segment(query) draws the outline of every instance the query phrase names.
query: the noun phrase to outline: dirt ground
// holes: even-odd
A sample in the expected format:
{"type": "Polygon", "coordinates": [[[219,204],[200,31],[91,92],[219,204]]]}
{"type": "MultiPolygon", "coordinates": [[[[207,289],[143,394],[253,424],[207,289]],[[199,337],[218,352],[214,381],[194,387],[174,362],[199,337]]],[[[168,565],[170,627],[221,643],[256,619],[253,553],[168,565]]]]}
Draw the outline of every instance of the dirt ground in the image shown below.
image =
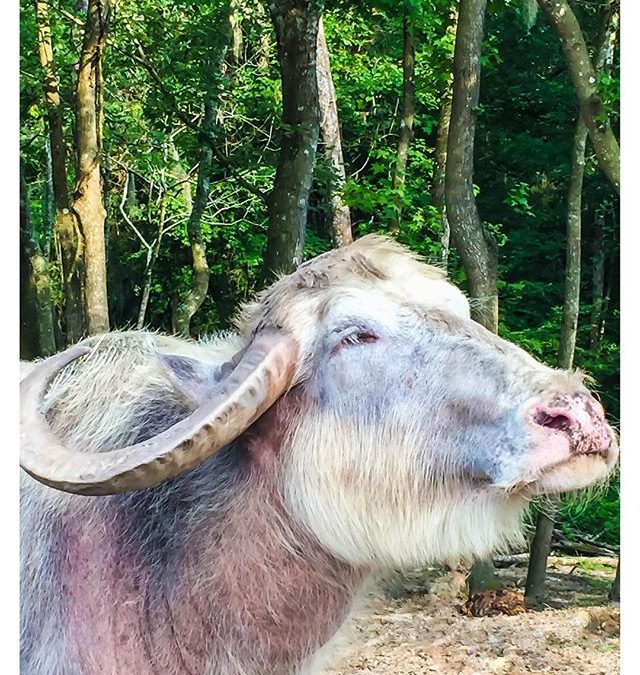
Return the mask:
{"type": "MultiPolygon", "coordinates": [[[[462,613],[463,602],[449,576],[433,568],[386,580],[370,591],[365,607],[355,614],[351,632],[350,646],[332,669],[325,671],[325,675],[413,675],[432,673],[451,675],[519,675],[525,673],[541,673],[583,675],[616,675],[620,674],[619,655],[619,607],[607,602],[607,593],[614,577],[616,560],[612,558],[551,557],[547,584],[548,602],[541,609],[511,616],[469,617],[462,613]]],[[[527,564],[522,562],[498,570],[504,587],[523,590],[527,564]]]]}

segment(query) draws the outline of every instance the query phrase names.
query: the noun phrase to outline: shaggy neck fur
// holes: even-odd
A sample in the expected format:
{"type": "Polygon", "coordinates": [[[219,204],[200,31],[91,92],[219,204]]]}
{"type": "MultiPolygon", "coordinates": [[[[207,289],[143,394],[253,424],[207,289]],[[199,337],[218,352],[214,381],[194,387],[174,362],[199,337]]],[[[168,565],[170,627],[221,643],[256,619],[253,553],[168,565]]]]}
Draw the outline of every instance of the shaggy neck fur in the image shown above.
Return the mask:
{"type": "MultiPolygon", "coordinates": [[[[365,574],[335,559],[288,517],[267,471],[269,449],[261,442],[249,440],[246,447],[233,449],[205,464],[195,475],[141,494],[103,498],[67,497],[64,512],[59,515],[54,548],[63,553],[64,564],[50,581],[57,618],[39,627],[52,635],[23,635],[23,669],[31,675],[48,673],[93,675],[99,673],[249,675],[280,675],[309,672],[316,652],[331,639],[348,615],[351,602],[365,574]],[[60,663],[51,663],[46,652],[28,654],[28,644],[59,643],[56,651],[60,657],[59,639],[68,645],[60,663]],[[169,532],[183,532],[177,540],[164,536],[169,532]],[[176,522],[161,522],[169,516],[176,522]],[[60,595],[66,598],[61,608],[60,595]]],[[[44,592],[33,587],[39,579],[31,579],[29,592],[44,592]]]]}

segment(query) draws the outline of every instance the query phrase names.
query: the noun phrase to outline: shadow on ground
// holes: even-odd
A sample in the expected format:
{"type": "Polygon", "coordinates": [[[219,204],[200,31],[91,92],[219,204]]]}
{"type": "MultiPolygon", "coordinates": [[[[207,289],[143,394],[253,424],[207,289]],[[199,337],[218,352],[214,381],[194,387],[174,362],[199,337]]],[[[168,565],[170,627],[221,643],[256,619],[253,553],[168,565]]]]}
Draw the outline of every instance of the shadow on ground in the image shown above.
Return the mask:
{"type": "MultiPolygon", "coordinates": [[[[326,670],[324,675],[351,675],[371,673],[378,675],[417,675],[423,673],[439,673],[443,675],[518,675],[526,673],[545,673],[569,675],[619,675],[619,606],[608,603],[607,594],[615,575],[616,558],[554,557],[549,560],[546,602],[541,607],[516,616],[470,617],[464,614],[464,596],[460,576],[454,579],[439,568],[429,568],[386,579],[370,592],[363,607],[356,613],[349,630],[348,643],[333,669],[326,670]]],[[[526,575],[526,562],[522,561],[498,570],[503,587],[522,591],[526,575]]]]}

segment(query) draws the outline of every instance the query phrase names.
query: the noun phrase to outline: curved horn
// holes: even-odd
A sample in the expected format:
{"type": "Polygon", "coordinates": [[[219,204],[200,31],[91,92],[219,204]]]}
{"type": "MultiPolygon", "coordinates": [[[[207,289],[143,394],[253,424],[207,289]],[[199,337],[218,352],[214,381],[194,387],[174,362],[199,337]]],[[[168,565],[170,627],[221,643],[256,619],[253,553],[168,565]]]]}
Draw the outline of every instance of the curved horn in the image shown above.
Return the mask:
{"type": "Polygon", "coordinates": [[[188,416],[158,435],[131,446],[98,453],[81,453],[65,447],[53,433],[42,411],[42,402],[49,383],[66,364],[90,352],[90,348],[80,344],[42,362],[22,380],[20,397],[21,467],[40,482],[61,490],[86,495],[102,495],[142,489],[161,483],[195,467],[233,440],[271,406],[292,383],[297,363],[297,346],[293,339],[273,329],[258,334],[241,355],[236,367],[212,392],[212,396],[188,416]]]}

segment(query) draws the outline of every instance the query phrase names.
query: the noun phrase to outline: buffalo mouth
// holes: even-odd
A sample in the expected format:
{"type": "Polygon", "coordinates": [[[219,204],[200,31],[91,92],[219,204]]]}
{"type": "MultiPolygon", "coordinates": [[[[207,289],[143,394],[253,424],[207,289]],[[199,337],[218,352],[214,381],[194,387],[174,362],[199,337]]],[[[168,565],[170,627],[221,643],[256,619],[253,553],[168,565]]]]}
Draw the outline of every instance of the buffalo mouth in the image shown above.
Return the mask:
{"type": "Polygon", "coordinates": [[[535,406],[525,421],[531,445],[520,472],[520,484],[525,485],[536,494],[567,492],[585,488],[602,483],[610,476],[618,460],[619,451],[616,433],[606,421],[601,406],[589,396],[580,394],[572,396],[560,396],[535,406]]]}
{"type": "Polygon", "coordinates": [[[516,461],[508,467],[504,467],[499,478],[478,474],[469,477],[471,484],[478,489],[488,488],[501,491],[509,495],[518,495],[530,498],[544,494],[560,494],[604,484],[613,474],[619,458],[619,450],[615,432],[611,431],[610,443],[605,444],[584,442],[578,442],[559,429],[558,433],[545,434],[544,439],[534,432],[531,445],[524,461],[516,461]]]}
{"type": "Polygon", "coordinates": [[[615,433],[606,420],[605,413],[599,401],[586,391],[559,392],[538,400],[528,411],[525,421],[534,443],[534,449],[529,456],[526,468],[540,486],[551,486],[562,491],[585,487],[606,477],[616,462],[618,455],[618,447],[615,433]]]}
{"type": "Polygon", "coordinates": [[[535,494],[556,493],[568,492],[586,488],[604,483],[611,475],[618,460],[619,452],[617,442],[612,437],[612,441],[608,448],[589,445],[582,445],[578,451],[571,443],[567,454],[538,467],[537,475],[527,482],[529,487],[535,494]]]}
{"type": "Polygon", "coordinates": [[[493,452],[476,453],[484,458],[463,468],[458,477],[471,490],[483,492],[488,491],[529,498],[544,494],[565,493],[603,484],[612,476],[618,461],[619,455],[617,433],[605,422],[596,434],[581,433],[580,429],[570,429],[559,414],[547,419],[526,420],[520,433],[512,437],[512,443],[506,443],[503,436],[493,452]],[[501,445],[504,449],[498,450],[501,445]]]}

